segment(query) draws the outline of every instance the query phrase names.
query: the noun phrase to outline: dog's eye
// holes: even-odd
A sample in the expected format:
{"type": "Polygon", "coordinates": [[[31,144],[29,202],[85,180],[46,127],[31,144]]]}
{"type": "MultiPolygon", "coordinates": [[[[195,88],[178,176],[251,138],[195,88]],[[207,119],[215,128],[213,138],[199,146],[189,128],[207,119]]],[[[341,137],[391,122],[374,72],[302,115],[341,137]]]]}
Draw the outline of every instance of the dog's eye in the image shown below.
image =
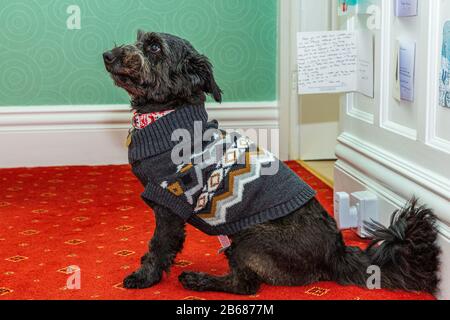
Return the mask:
{"type": "Polygon", "coordinates": [[[161,51],[161,46],[159,44],[155,43],[151,43],[148,47],[148,50],[153,53],[157,53],[161,51]]]}

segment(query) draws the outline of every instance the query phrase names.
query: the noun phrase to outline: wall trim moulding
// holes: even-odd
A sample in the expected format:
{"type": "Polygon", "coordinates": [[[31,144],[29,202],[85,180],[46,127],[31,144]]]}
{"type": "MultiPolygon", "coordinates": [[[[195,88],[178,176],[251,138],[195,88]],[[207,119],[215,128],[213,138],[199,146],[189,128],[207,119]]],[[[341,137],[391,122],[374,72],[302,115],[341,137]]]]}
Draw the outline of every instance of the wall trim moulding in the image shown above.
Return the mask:
{"type": "MultiPolygon", "coordinates": [[[[130,127],[131,115],[129,105],[62,105],[60,106],[26,106],[0,107],[0,132],[19,131],[52,130],[106,129],[124,129],[130,127]]],[[[221,104],[207,104],[207,108],[211,119],[216,119],[226,127],[247,128],[257,127],[278,128],[279,109],[277,100],[267,102],[229,102],[221,104]]]]}
{"type": "Polygon", "coordinates": [[[411,140],[416,141],[418,136],[417,130],[412,129],[394,122],[389,120],[384,120],[386,121],[383,121],[380,127],[384,129],[388,130],[394,133],[402,136],[411,140]]]}
{"type": "Polygon", "coordinates": [[[395,194],[399,195],[404,198],[408,198],[415,194],[428,203],[432,203],[439,217],[450,224],[450,212],[448,212],[448,205],[450,198],[450,180],[434,173],[426,169],[415,165],[402,158],[393,155],[363,141],[348,133],[344,133],[338,139],[339,143],[336,150],[336,154],[339,160],[349,164],[360,172],[364,174],[369,178],[380,183],[395,194]]]}
{"type": "MultiPolygon", "coordinates": [[[[399,209],[404,206],[404,205],[409,199],[404,198],[393,192],[384,186],[378,183],[364,174],[355,169],[344,161],[340,160],[335,163],[335,169],[336,169],[346,174],[353,179],[359,184],[366,186],[370,190],[381,196],[383,199],[393,206],[399,209]]],[[[445,223],[439,221],[438,224],[439,232],[450,241],[450,226],[445,223]]],[[[389,221],[384,221],[385,223],[389,223],[389,221]]]]}
{"type": "Polygon", "coordinates": [[[367,123],[372,125],[375,123],[375,119],[374,115],[365,111],[357,109],[355,106],[355,94],[353,93],[348,93],[350,94],[346,94],[346,97],[347,115],[353,118],[367,123]]]}
{"type": "MultiPolygon", "coordinates": [[[[70,165],[96,165],[123,164],[127,163],[127,151],[124,144],[130,126],[131,116],[128,105],[101,105],[75,106],[48,106],[0,107],[0,168],[49,166],[70,165]]],[[[222,129],[279,129],[279,115],[278,102],[242,102],[207,105],[210,117],[219,121],[222,129]]]]}
{"type": "Polygon", "coordinates": [[[415,165],[401,158],[385,151],[377,147],[367,143],[352,135],[344,132],[338,139],[338,142],[348,147],[370,159],[396,172],[427,189],[440,195],[445,199],[450,200],[450,182],[449,180],[426,169],[415,165]]]}
{"type": "Polygon", "coordinates": [[[428,140],[428,145],[443,152],[450,154],[450,142],[447,140],[434,136],[434,138],[428,140]]]}

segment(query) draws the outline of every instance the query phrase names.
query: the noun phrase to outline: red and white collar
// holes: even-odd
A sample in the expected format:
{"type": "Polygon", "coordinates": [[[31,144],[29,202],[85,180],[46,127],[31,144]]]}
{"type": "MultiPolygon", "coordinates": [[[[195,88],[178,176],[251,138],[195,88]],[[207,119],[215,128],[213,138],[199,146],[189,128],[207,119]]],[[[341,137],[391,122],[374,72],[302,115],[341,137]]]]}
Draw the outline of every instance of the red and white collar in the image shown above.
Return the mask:
{"type": "Polygon", "coordinates": [[[155,112],[154,112],[146,114],[141,114],[137,112],[134,112],[133,115],[132,125],[134,129],[140,130],[152,124],[161,118],[173,112],[175,110],[167,110],[169,111],[155,112]]]}

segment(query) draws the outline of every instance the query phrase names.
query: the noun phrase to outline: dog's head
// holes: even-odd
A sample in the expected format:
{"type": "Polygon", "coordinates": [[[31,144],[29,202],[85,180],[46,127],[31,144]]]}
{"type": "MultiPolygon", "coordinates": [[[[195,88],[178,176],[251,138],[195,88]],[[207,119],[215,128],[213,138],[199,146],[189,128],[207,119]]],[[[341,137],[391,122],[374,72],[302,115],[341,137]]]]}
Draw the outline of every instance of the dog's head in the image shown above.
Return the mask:
{"type": "Polygon", "coordinates": [[[169,34],[138,31],[137,40],[134,44],[120,46],[104,53],[103,57],[106,68],[116,85],[126,90],[131,97],[133,106],[140,111],[145,112],[162,110],[170,107],[174,107],[188,103],[195,104],[204,103],[206,94],[210,94],[218,103],[222,101],[222,92],[214,78],[212,66],[207,57],[198,53],[188,41],[169,34]]]}

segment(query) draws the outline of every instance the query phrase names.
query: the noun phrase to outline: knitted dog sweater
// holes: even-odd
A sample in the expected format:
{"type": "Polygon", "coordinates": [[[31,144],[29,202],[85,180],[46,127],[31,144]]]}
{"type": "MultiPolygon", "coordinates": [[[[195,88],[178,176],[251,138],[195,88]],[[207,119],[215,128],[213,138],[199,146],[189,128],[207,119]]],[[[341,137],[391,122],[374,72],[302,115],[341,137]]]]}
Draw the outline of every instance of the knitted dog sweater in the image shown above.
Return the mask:
{"type": "Polygon", "coordinates": [[[135,130],[132,134],[132,141],[129,147],[129,159],[133,172],[145,187],[142,198],[151,206],[156,204],[165,207],[202,231],[210,235],[230,235],[249,227],[285,216],[300,208],[315,196],[315,192],[283,163],[271,153],[256,146],[251,140],[236,133],[230,133],[219,130],[217,121],[208,122],[208,116],[204,106],[186,106],[167,115],[141,130],[135,130]]]}

